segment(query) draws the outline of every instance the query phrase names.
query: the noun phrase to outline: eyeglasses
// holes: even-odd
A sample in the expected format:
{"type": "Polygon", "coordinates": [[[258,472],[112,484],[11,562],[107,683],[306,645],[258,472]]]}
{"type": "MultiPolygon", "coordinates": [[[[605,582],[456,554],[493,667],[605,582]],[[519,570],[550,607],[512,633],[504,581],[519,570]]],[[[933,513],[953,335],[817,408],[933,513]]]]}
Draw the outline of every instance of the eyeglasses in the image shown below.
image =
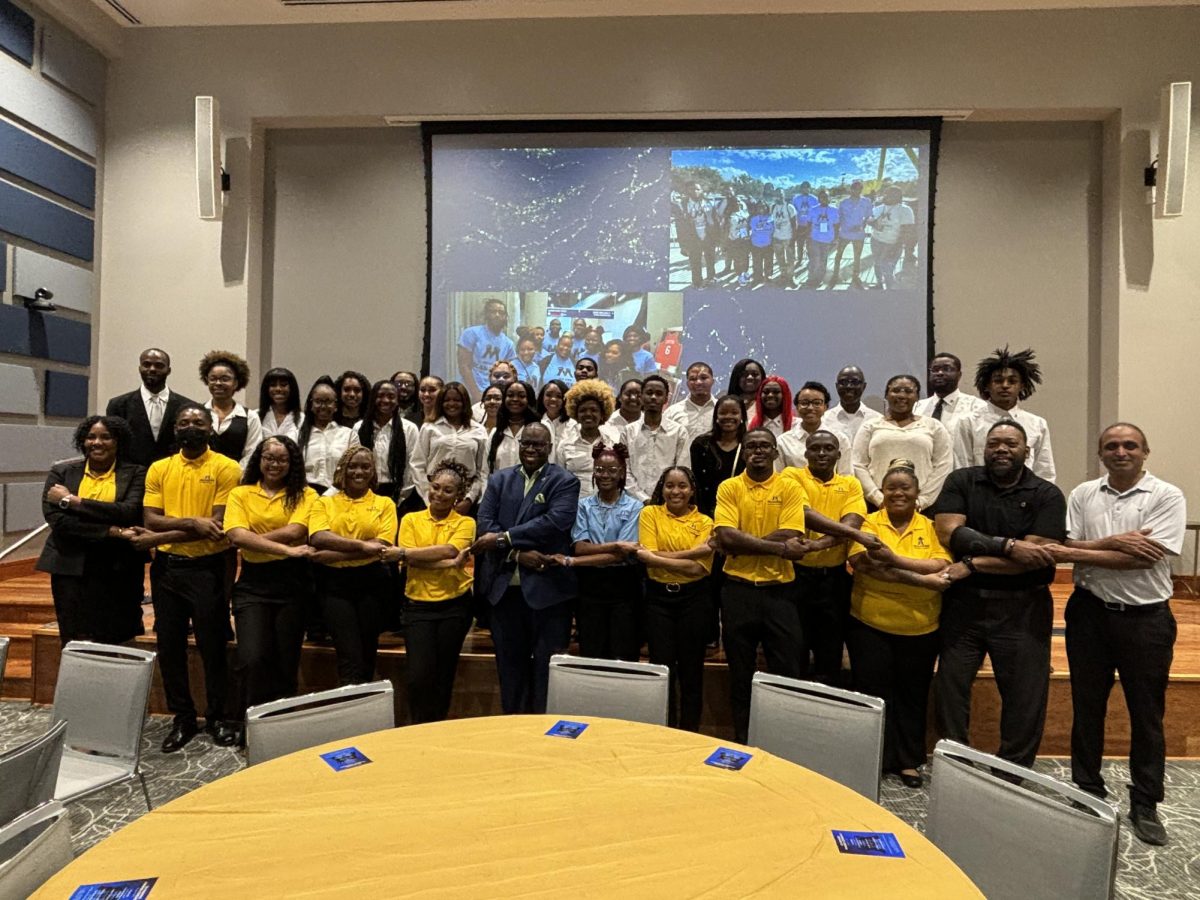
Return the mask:
{"type": "Polygon", "coordinates": [[[234,383],[236,379],[230,376],[211,375],[206,379],[208,384],[227,383],[234,383]]]}
{"type": "Polygon", "coordinates": [[[597,475],[621,475],[622,469],[618,467],[595,467],[593,472],[597,475]]]}
{"type": "Polygon", "coordinates": [[[797,408],[818,408],[826,405],[824,400],[798,400],[795,404],[797,408]]]}
{"type": "Polygon", "coordinates": [[[524,449],[542,449],[548,446],[548,442],[544,441],[523,439],[518,442],[520,447],[524,449]]]}
{"type": "Polygon", "coordinates": [[[858,387],[865,386],[865,381],[858,379],[838,379],[835,384],[840,387],[858,387]]]}

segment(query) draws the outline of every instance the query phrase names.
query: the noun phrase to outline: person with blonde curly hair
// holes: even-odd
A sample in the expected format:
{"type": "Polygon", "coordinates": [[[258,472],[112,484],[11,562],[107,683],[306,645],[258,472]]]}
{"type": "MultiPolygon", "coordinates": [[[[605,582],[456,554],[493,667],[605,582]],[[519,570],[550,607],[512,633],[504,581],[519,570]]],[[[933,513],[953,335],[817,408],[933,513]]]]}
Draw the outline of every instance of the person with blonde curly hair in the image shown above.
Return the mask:
{"type": "Polygon", "coordinates": [[[224,350],[212,350],[205,354],[199,364],[200,379],[209,390],[210,398],[204,405],[212,414],[213,425],[209,448],[238,462],[243,471],[262,439],[262,425],[257,410],[248,410],[234,399],[234,394],[246,388],[250,381],[250,369],[246,360],[233,352],[224,350]]]}
{"type": "Polygon", "coordinates": [[[606,423],[615,410],[616,402],[609,384],[599,379],[587,379],[576,383],[565,393],[564,404],[569,420],[562,428],[554,446],[552,461],[577,477],[580,483],[580,500],[592,496],[596,489],[593,478],[593,449],[599,440],[610,446],[621,441],[620,428],[606,423]]]}

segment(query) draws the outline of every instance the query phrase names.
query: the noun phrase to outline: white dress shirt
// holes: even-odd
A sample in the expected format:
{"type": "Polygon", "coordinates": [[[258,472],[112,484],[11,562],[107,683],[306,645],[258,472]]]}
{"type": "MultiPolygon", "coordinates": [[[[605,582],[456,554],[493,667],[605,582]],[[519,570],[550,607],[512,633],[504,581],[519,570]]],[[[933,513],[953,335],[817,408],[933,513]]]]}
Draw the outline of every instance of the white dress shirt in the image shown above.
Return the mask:
{"type": "MultiPolygon", "coordinates": [[[[687,433],[689,442],[699,436],[711,432],[713,415],[716,403],[711,396],[705,404],[696,404],[689,396],[681,402],[673,404],[664,411],[663,418],[681,425],[687,433]]],[[[619,411],[613,415],[620,416],[619,411]]]]}
{"type": "Polygon", "coordinates": [[[264,417],[260,415],[263,438],[280,436],[289,438],[298,443],[299,433],[304,421],[304,413],[298,413],[294,419],[292,413],[287,413],[282,422],[277,422],[275,414],[272,410],[268,410],[264,417]]]}
{"type": "Polygon", "coordinates": [[[881,506],[883,501],[882,482],[894,459],[911,460],[919,483],[918,509],[928,509],[936,500],[947,476],[953,468],[953,445],[949,434],[940,421],[924,416],[918,416],[902,427],[890,419],[881,417],[865,422],[852,443],[854,474],[862,485],[865,499],[876,506],[881,506]]]}
{"type": "Polygon", "coordinates": [[[1150,529],[1149,538],[1164,547],[1168,555],[1147,569],[1117,570],[1082,564],[1075,564],[1073,575],[1075,583],[1104,600],[1138,606],[1162,602],[1170,598],[1173,592],[1170,557],[1181,554],[1186,532],[1186,504],[1181,490],[1144,471],[1140,480],[1125,492],[1119,492],[1109,484],[1108,476],[1081,484],[1070,493],[1067,511],[1067,532],[1070,539],[1084,541],[1096,540],[1135,530],[1150,529]]]}
{"type": "Polygon", "coordinates": [[[849,413],[839,404],[830,408],[823,414],[822,421],[823,427],[842,432],[850,441],[852,445],[859,429],[867,421],[881,417],[882,414],[870,408],[864,403],[860,403],[859,409],[853,413],[849,413]]]}
{"type": "Polygon", "coordinates": [[[939,399],[943,401],[943,409],[940,421],[953,439],[956,432],[957,421],[970,415],[978,409],[986,405],[985,401],[978,397],[956,389],[943,398],[939,398],[935,395],[919,400],[914,404],[913,411],[915,415],[932,417],[939,399]]]}
{"type": "MultiPolygon", "coordinates": [[[[807,440],[811,434],[804,430],[802,425],[798,420],[791,430],[777,439],[778,454],[774,465],[777,473],[786,467],[806,468],[808,464],[805,454],[807,440]]],[[[835,473],[849,476],[853,474],[851,443],[844,433],[837,429],[821,426],[818,430],[829,431],[837,438],[840,452],[840,456],[835,466],[835,473]]]]}
{"type": "Polygon", "coordinates": [[[450,460],[460,463],[466,468],[471,481],[466,497],[473,502],[478,501],[484,490],[486,479],[487,434],[482,425],[473,421],[462,427],[454,427],[443,416],[433,422],[424,424],[420,429],[417,442],[417,451],[411,457],[415,476],[416,490],[423,500],[428,504],[429,473],[433,472],[441,462],[450,460]]]}
{"type": "Polygon", "coordinates": [[[552,441],[556,443],[559,435],[566,426],[570,424],[570,419],[564,420],[556,419],[552,420],[547,416],[543,416],[540,422],[550,430],[552,441]]]}
{"type": "MultiPolygon", "coordinates": [[[[415,475],[412,463],[419,437],[419,431],[413,423],[405,419],[400,419],[405,438],[406,457],[398,499],[401,502],[411,494],[415,486],[415,475]]],[[[391,475],[388,468],[388,461],[393,431],[392,421],[381,426],[376,425],[373,440],[373,452],[375,457],[377,482],[382,484],[391,482],[391,475]]],[[[361,427],[364,420],[360,420],[352,427],[358,443],[361,443],[361,427]]]]}
{"type": "Polygon", "coordinates": [[[622,416],[618,408],[609,419],[607,423],[617,428],[623,433],[626,428],[633,424],[640,423],[644,418],[639,414],[638,418],[631,423],[622,416]]]}
{"type": "MultiPolygon", "coordinates": [[[[495,466],[485,466],[486,475],[490,475],[505,468],[509,468],[520,463],[519,450],[519,443],[524,431],[524,426],[514,434],[508,427],[504,431],[496,453],[495,466]]],[[[485,453],[485,461],[490,452],[491,445],[496,429],[487,429],[487,449],[485,453]]]]}
{"type": "Polygon", "coordinates": [[[664,469],[674,466],[690,466],[690,441],[682,425],[662,419],[658,428],[649,428],[644,419],[626,427],[624,433],[625,442],[629,451],[626,490],[643,503],[648,501],[664,469]]]}
{"type": "Polygon", "coordinates": [[[212,421],[213,433],[219,435],[224,434],[237,418],[246,418],[247,435],[239,462],[240,467],[244,472],[251,456],[263,438],[263,431],[261,421],[256,410],[248,410],[241,404],[235,401],[233,410],[222,419],[214,408],[211,399],[205,402],[205,406],[212,414],[212,421]]]}
{"type": "Polygon", "coordinates": [[[151,393],[143,384],[140,388],[140,393],[151,428],[154,439],[158,440],[163,420],[165,416],[167,403],[170,397],[170,389],[164,385],[163,389],[157,394],[151,393]]]}
{"type": "Polygon", "coordinates": [[[764,428],[770,431],[776,436],[777,440],[785,433],[783,421],[783,416],[781,415],[771,418],[764,418],[759,427],[764,428]]]}
{"type": "Polygon", "coordinates": [[[1006,412],[988,401],[974,412],[958,421],[954,435],[954,468],[983,465],[987,433],[994,424],[1004,418],[1013,419],[1025,429],[1028,447],[1026,465],[1038,476],[1051,482],[1055,481],[1056,475],[1049,430],[1046,420],[1017,406],[1006,412]]]}
{"type": "Polygon", "coordinates": [[[350,428],[332,421],[323,429],[313,424],[308,441],[302,449],[305,462],[306,479],[311,483],[321,484],[332,487],[336,467],[341,457],[350,446],[359,446],[358,434],[350,428]]]}
{"type": "MultiPolygon", "coordinates": [[[[561,430],[560,436],[554,447],[550,461],[560,466],[576,476],[580,483],[580,500],[597,492],[593,480],[593,464],[592,451],[595,444],[581,437],[579,424],[573,421],[561,430]]],[[[608,424],[604,424],[599,427],[600,436],[595,440],[602,440],[608,447],[623,440],[623,430],[608,424]]]]}

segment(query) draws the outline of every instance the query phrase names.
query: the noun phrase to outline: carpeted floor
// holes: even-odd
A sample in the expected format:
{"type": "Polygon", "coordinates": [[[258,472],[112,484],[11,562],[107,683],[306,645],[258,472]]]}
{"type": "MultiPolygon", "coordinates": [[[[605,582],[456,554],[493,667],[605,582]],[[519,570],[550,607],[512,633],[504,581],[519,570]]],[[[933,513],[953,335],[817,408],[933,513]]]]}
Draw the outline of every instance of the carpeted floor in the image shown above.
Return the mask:
{"type": "MultiPolygon", "coordinates": [[[[1160,816],[1170,835],[1170,844],[1159,849],[1138,842],[1124,819],[1121,832],[1116,897],[1132,900],[1200,900],[1200,761],[1167,762],[1166,802],[1159,807],[1160,816]]],[[[151,716],[144,732],[142,764],[155,808],[195,788],[241,769],[246,764],[240,752],[216,746],[202,732],[180,753],[164,755],[157,748],[170,728],[170,719],[151,716]]],[[[77,854],[146,812],[145,802],[139,786],[134,781],[70,805],[73,840],[77,854]]],[[[0,752],[44,733],[49,723],[49,711],[19,702],[0,702],[0,752]]],[[[906,822],[922,830],[928,798],[927,790],[908,790],[894,777],[884,778],[881,804],[906,822]]],[[[1123,815],[1129,810],[1124,787],[1129,774],[1124,761],[1112,761],[1105,764],[1105,777],[1110,789],[1110,801],[1118,804],[1123,815]]],[[[1069,761],[1043,758],[1035,767],[1064,780],[1069,779],[1069,761]]]]}

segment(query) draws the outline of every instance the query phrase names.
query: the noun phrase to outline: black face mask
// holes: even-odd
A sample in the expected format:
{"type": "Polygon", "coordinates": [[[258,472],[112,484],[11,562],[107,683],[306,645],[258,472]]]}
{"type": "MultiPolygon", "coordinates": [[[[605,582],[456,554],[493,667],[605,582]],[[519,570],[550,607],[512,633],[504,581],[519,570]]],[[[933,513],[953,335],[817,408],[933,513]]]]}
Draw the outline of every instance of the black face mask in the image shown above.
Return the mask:
{"type": "Polygon", "coordinates": [[[195,428],[184,428],[176,431],[176,440],[181,448],[192,450],[199,449],[207,446],[208,442],[208,432],[204,430],[195,428]]]}

